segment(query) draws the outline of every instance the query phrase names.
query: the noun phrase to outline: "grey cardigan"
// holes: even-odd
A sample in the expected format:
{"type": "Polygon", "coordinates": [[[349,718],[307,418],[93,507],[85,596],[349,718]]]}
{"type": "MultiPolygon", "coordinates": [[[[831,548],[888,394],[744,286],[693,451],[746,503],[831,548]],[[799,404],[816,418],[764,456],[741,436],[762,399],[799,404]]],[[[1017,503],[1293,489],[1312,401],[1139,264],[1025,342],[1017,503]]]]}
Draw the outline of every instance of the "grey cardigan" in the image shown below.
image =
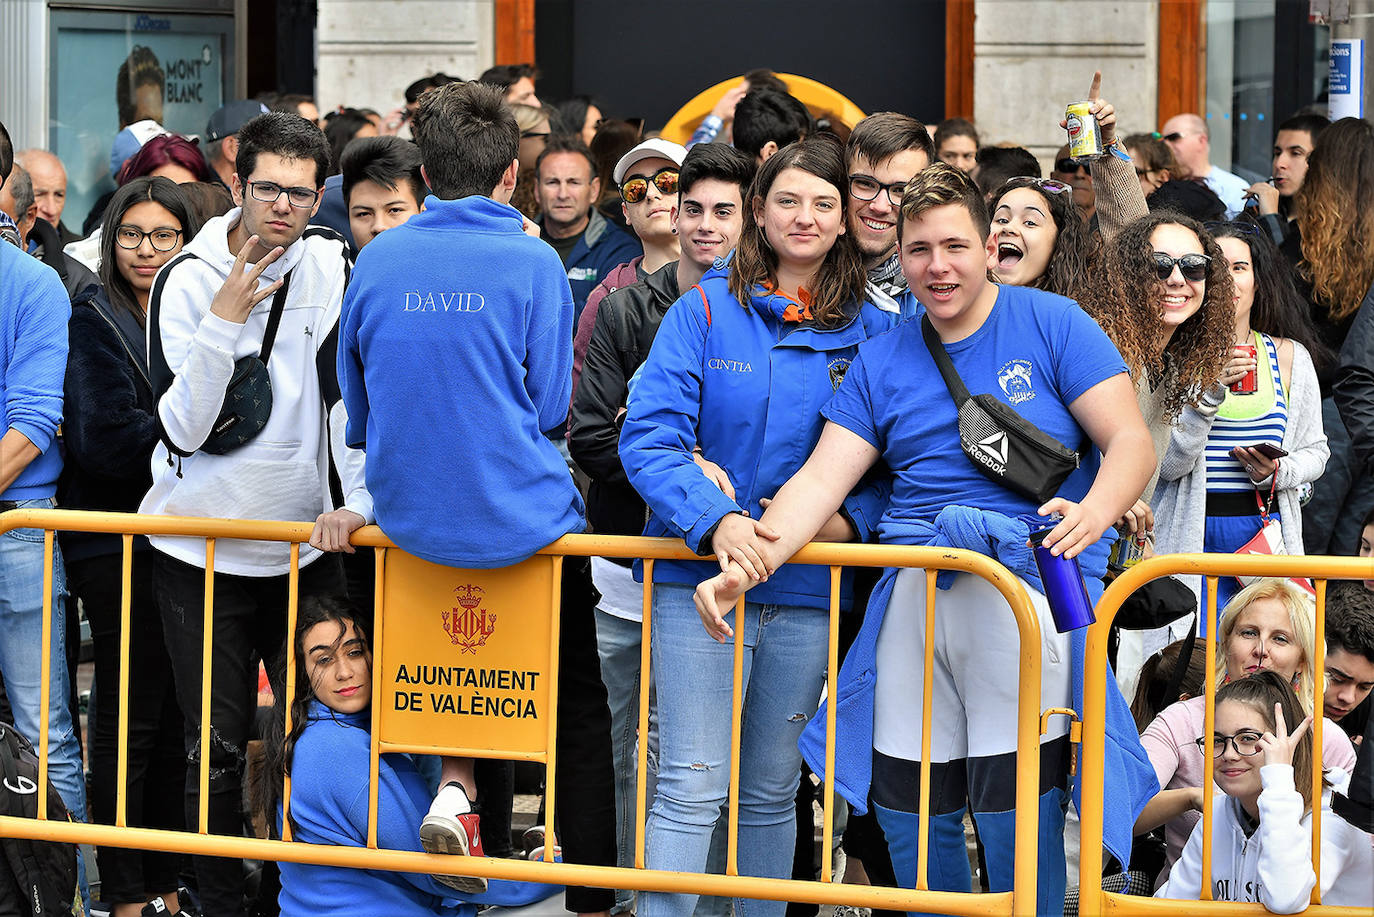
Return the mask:
{"type": "MultiPolygon", "coordinates": [[[[1204,392],[1197,406],[1185,407],[1175,423],[1168,446],[1160,462],[1158,483],[1151,506],[1155,517],[1155,553],[1195,553],[1203,550],[1207,488],[1204,448],[1214,419],[1227,391],[1219,383],[1204,392]]],[[[1296,555],[1304,554],[1298,486],[1321,477],[1330,453],[1323,429],[1319,387],[1311,357],[1302,345],[1293,340],[1294,353],[1287,402],[1287,420],[1281,447],[1290,454],[1280,459],[1276,482],[1268,478],[1255,486],[1265,492],[1275,483],[1276,502],[1280,516],[1285,553],[1296,555]]],[[[1201,598],[1201,576],[1188,576],[1180,578],[1201,598]]]]}

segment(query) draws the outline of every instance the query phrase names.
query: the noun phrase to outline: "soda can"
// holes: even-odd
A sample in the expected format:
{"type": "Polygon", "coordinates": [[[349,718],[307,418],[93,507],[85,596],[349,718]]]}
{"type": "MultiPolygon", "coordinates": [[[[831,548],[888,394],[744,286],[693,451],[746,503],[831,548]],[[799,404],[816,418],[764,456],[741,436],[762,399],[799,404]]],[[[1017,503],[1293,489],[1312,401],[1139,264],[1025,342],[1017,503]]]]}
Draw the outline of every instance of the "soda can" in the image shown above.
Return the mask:
{"type": "Polygon", "coordinates": [[[1075,159],[1089,160],[1102,157],[1105,152],[1099,124],[1090,111],[1091,101],[1081,101],[1068,104],[1066,111],[1066,127],[1069,144],[1069,157],[1075,159]]]}
{"type": "MultiPolygon", "coordinates": [[[[1257,369],[1252,369],[1229,387],[1231,392],[1238,394],[1252,394],[1257,392],[1257,369]]],[[[1252,344],[1236,345],[1234,350],[1245,353],[1251,360],[1256,359],[1258,349],[1252,344]]]]}
{"type": "Polygon", "coordinates": [[[1147,541],[1146,533],[1142,530],[1133,534],[1128,531],[1121,533],[1113,547],[1109,557],[1109,568],[1116,570],[1125,570],[1140,562],[1145,556],[1147,541]]]}

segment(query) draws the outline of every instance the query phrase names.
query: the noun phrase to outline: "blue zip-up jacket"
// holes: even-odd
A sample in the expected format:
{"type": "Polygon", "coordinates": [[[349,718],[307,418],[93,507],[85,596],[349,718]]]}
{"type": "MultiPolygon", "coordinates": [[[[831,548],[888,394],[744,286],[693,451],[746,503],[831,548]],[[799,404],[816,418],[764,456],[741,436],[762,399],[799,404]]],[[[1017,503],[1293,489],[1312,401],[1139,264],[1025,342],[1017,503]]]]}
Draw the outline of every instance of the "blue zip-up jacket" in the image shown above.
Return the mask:
{"type": "Polygon", "coordinates": [[[56,271],[7,242],[0,242],[0,410],[4,411],[0,436],[12,428],[21,432],[40,452],[0,495],[0,500],[15,501],[53,497],[62,465],[62,458],[55,437],[62,418],[64,378],[68,354],[67,326],[71,313],[70,300],[56,271]]]}
{"type": "MultiPolygon", "coordinates": [[[[745,510],[754,518],[762,516],[761,498],[771,498],[808,459],[825,422],[819,411],[829,401],[862,342],[892,328],[899,317],[863,302],[849,322],[833,330],[781,320],[790,299],[757,288],[747,308],[728,292],[727,266],[719,262],[696,287],[686,292],[666,313],[645,363],[631,380],[619,447],[627,477],[651,510],[644,534],[682,538],[695,551],[724,515],[745,510]],[[735,488],[735,500],[728,498],[692,461],[694,446],[725,470],[735,488]]],[[[788,565],[751,591],[751,602],[828,607],[829,573],[825,567],[788,565]]],[[[885,476],[860,484],[843,505],[861,541],[870,539],[886,506],[891,484],[885,476]]],[[[711,562],[659,562],[655,568],[655,582],[695,585],[719,569],[711,562]]]]}
{"type": "Polygon", "coordinates": [[[644,253],[640,240],[611,223],[594,206],[590,212],[588,226],[571,251],[566,263],[566,271],[574,302],[574,328],[591,292],[618,266],[644,253]]]}
{"type": "MultiPolygon", "coordinates": [[[[371,709],[354,714],[339,714],[313,699],[308,708],[308,723],[294,747],[292,762],[291,816],[297,825],[292,837],[301,842],[339,846],[365,847],[367,839],[371,709]]],[[[491,880],[487,893],[456,898],[456,893],[430,875],[282,862],[279,902],[282,917],[434,917],[476,917],[476,903],[503,904],[526,884],[491,880]]],[[[418,831],[431,802],[431,794],[408,754],[382,754],[379,769],[377,842],[380,849],[422,852],[418,831]]],[[[283,818],[280,803],[275,817],[278,831],[283,818]]]]}
{"type": "MultiPolygon", "coordinates": [[[[868,810],[873,750],[873,711],[876,681],[876,645],[898,570],[888,568],[873,591],[863,625],[844,662],[837,680],[835,788],[862,814],[868,810]]],[[[1154,770],[1140,742],[1135,723],[1115,681],[1107,677],[1103,845],[1120,862],[1129,862],[1134,824],[1145,804],[1160,790],[1154,770]]],[[[884,526],[884,543],[968,549],[994,558],[1037,590],[1044,591],[1027,539],[1030,528],[1024,519],[962,505],[949,505],[931,521],[884,526]]],[[[825,703],[805,729],[798,743],[803,756],[817,777],[825,779],[825,703]]],[[[1113,539],[1105,538],[1086,549],[1077,557],[1092,600],[1095,604],[1103,590],[1102,578],[1113,539]]],[[[1082,718],[1086,629],[1071,633],[1073,706],[1082,718]]],[[[949,588],[956,573],[947,570],[937,574],[937,588],[949,588]]],[[[1073,782],[1074,804],[1081,805],[1081,765],[1073,782]]]]}
{"type": "Polygon", "coordinates": [[[456,567],[491,568],[516,564],[563,535],[584,530],[584,504],[557,448],[542,432],[564,424],[571,395],[573,316],[571,296],[557,254],[545,243],[525,235],[517,209],[476,194],[457,200],[426,199],[426,210],[374,239],[360,254],[341,308],[338,374],[347,415],[347,444],[367,450],[367,483],[379,527],[402,549],[432,562],[456,567]]]}

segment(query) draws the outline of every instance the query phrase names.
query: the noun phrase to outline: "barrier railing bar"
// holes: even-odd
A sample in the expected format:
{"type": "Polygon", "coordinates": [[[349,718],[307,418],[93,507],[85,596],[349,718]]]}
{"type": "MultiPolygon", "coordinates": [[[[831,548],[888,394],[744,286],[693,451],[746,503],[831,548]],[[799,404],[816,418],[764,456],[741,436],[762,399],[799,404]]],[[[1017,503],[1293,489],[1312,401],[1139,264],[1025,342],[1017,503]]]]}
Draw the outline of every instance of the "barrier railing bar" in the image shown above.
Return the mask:
{"type": "Polygon", "coordinates": [[[921,753],[919,795],[920,829],[921,833],[918,845],[918,853],[916,886],[918,890],[928,890],[928,874],[929,844],[932,816],[929,810],[932,762],[931,757],[933,698],[933,685],[932,674],[934,670],[936,571],[928,568],[925,572],[925,590],[923,664],[921,753]]]}
{"type": "Polygon", "coordinates": [[[208,835],[209,776],[210,766],[213,626],[215,538],[205,538],[205,578],[203,608],[203,635],[201,677],[201,725],[199,743],[200,760],[199,765],[198,833],[208,835]]]}
{"type": "MultiPolygon", "coordinates": [[[[115,824],[121,828],[127,825],[127,741],[128,735],[131,622],[131,586],[132,580],[133,534],[125,534],[121,536],[122,548],[121,555],[122,579],[120,646],[119,648],[119,687],[116,780],[116,795],[115,824]]],[[[145,609],[145,613],[158,613],[156,609],[145,609]]]]}
{"type": "Polygon", "coordinates": [[[44,567],[42,597],[42,654],[40,672],[40,696],[38,784],[41,789],[37,793],[37,816],[39,820],[47,820],[47,801],[50,719],[51,663],[53,651],[53,569],[55,532],[47,529],[44,533],[44,567]]]}
{"type": "MultiPolygon", "coordinates": [[[[1316,601],[1313,672],[1312,724],[1311,729],[1312,742],[1311,831],[1311,855],[1315,880],[1310,900],[1313,905],[1321,904],[1321,865],[1320,861],[1322,805],[1322,766],[1326,640],[1325,633],[1326,591],[1327,581],[1323,578],[1315,581],[1316,601]]],[[[1286,725],[1290,735],[1296,724],[1290,724],[1286,725]]]]}
{"type": "Polygon", "coordinates": [[[735,603],[732,680],[730,776],[728,784],[727,841],[726,875],[738,877],[738,808],[742,729],[743,677],[743,651],[747,612],[745,595],[735,603]]]}
{"type": "Polygon", "coordinates": [[[827,645],[826,690],[827,705],[826,714],[825,773],[823,784],[823,814],[821,876],[821,882],[833,882],[832,863],[834,812],[836,803],[834,791],[834,765],[836,737],[836,683],[837,679],[841,576],[842,568],[831,564],[830,569],[830,596],[827,645]]]}
{"type": "MultiPolygon", "coordinates": [[[[559,658],[558,645],[562,627],[562,615],[555,614],[548,617],[548,730],[545,734],[544,793],[544,863],[554,862],[554,848],[556,844],[554,833],[554,821],[555,807],[558,802],[558,715],[558,676],[559,658]]],[[[563,582],[563,557],[554,557],[554,573],[548,585],[548,606],[555,611],[562,608],[563,582]]]]}
{"type": "Polygon", "coordinates": [[[651,671],[651,624],[654,559],[646,559],[643,563],[643,575],[638,718],[636,804],[634,851],[634,866],[639,869],[645,868],[645,853],[647,821],[647,759],[650,733],[649,720],[651,671]]]}
{"type": "Polygon", "coordinates": [[[1212,822],[1214,795],[1214,781],[1210,779],[1214,771],[1214,745],[1211,741],[1215,727],[1215,676],[1216,636],[1218,620],[1217,607],[1218,576],[1206,576],[1207,603],[1205,611],[1207,640],[1205,641],[1204,712],[1203,736],[1209,741],[1204,742],[1203,799],[1202,823],[1204,827],[1202,854],[1201,875],[1207,878],[1200,885],[1200,900],[1212,900],[1213,875],[1212,822]]]}
{"type": "MultiPolygon", "coordinates": [[[[863,890],[859,887],[738,877],[738,783],[733,778],[730,828],[734,877],[546,863],[550,871],[531,874],[582,884],[832,903],[874,903],[906,910],[934,908],[954,914],[1004,913],[1009,902],[1017,913],[1035,892],[1035,850],[1039,754],[1035,716],[1039,702],[1039,623],[1018,582],[994,562],[974,552],[938,551],[938,569],[976,573],[993,584],[1011,605],[1022,637],[1021,682],[1036,685],[1036,698],[1023,691],[1019,706],[1018,750],[1031,766],[1019,768],[1017,804],[1032,817],[1017,820],[1016,892],[987,895],[901,890],[863,890]],[[578,869],[587,871],[582,883],[575,876],[578,869]]],[[[267,844],[269,858],[334,864],[348,850],[361,859],[343,865],[391,869],[391,852],[376,849],[376,802],[378,742],[373,742],[368,848],[321,848],[327,857],[283,855],[282,848],[314,846],[208,835],[208,791],[209,712],[204,710],[201,739],[202,767],[201,834],[193,835],[104,826],[80,840],[101,844],[162,849],[155,837],[160,834],[175,838],[165,849],[221,856],[267,844]]],[[[299,544],[309,539],[309,524],[141,517],[136,532],[202,537],[206,540],[206,630],[204,679],[212,679],[213,635],[213,588],[215,539],[273,540],[299,544]]],[[[555,573],[561,574],[562,556],[696,557],[667,540],[570,536],[538,552],[555,558],[555,573]]],[[[829,565],[927,567],[911,554],[925,548],[827,545],[804,548],[793,562],[829,565]]],[[[0,516],[0,532],[21,526],[32,517],[46,530],[49,553],[56,530],[104,531],[127,534],[129,515],[50,511],[15,511],[0,516]]],[[[743,696],[743,633],[737,630],[734,671],[732,777],[737,773],[743,696]]],[[[378,627],[380,628],[385,549],[392,545],[375,527],[353,541],[378,547],[378,627]]],[[[551,674],[556,695],[558,620],[552,621],[551,674]]],[[[556,780],[551,779],[545,830],[551,835],[556,780]]],[[[474,859],[471,874],[500,877],[502,872],[474,859]]],[[[374,721],[382,705],[374,683],[374,721]]],[[[202,706],[208,708],[208,685],[202,684],[202,706]]],[[[550,754],[556,734],[556,721],[550,729],[550,754]]],[[[429,855],[393,852],[425,861],[429,855]]],[[[425,871],[434,867],[415,864],[403,868],[425,871]]],[[[552,860],[552,843],[546,843],[546,858],[552,860]]],[[[555,576],[553,604],[557,604],[558,580],[555,576]]],[[[0,819],[0,828],[9,828],[11,819],[0,819]]],[[[555,695],[551,717],[558,717],[555,695]]],[[[51,622],[45,641],[51,645],[51,622]]],[[[298,553],[292,562],[298,574],[298,553]]],[[[31,828],[14,833],[24,837],[31,828]]],[[[244,852],[259,859],[265,854],[244,852]]]]}
{"type": "MultiPolygon", "coordinates": [[[[299,591],[299,543],[291,543],[289,556],[288,589],[284,699],[285,714],[284,737],[289,737],[293,727],[292,716],[297,660],[295,656],[295,635],[298,613],[299,591]]],[[[281,838],[285,841],[291,841],[290,814],[291,779],[289,771],[283,771],[281,838]]],[[[266,827],[270,834],[273,826],[269,823],[266,827]]]]}
{"type": "MultiPolygon", "coordinates": [[[[380,742],[374,741],[370,743],[367,848],[378,850],[377,834],[380,750],[380,742]]],[[[371,712],[371,723],[372,737],[380,736],[380,718],[384,702],[383,693],[383,678],[381,674],[385,672],[382,654],[382,640],[373,639],[373,666],[371,712]]],[[[386,547],[378,547],[375,552],[374,607],[373,633],[379,635],[382,631],[384,620],[385,566],[386,547]]]]}
{"type": "MultiPolygon", "coordinates": [[[[895,910],[931,910],[960,915],[1006,915],[1011,893],[976,894],[931,891],[917,896],[911,890],[748,877],[743,880],[708,874],[652,871],[562,863],[548,863],[489,857],[472,857],[463,874],[498,879],[740,897],[747,882],[747,897],[802,901],[820,904],[857,904],[895,910]]],[[[434,874],[452,873],[453,859],[450,855],[358,847],[331,846],[234,836],[198,836],[174,831],[50,821],[44,824],[31,819],[0,815],[0,836],[249,859],[286,861],[355,868],[434,874]]]]}

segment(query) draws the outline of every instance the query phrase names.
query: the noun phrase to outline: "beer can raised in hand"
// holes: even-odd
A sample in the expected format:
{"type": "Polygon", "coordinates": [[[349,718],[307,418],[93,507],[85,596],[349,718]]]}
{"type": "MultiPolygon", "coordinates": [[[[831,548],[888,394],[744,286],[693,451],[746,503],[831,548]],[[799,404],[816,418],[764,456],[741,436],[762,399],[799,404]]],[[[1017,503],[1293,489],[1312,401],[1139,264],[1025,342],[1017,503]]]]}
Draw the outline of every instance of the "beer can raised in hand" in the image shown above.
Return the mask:
{"type": "Polygon", "coordinates": [[[1105,154],[1100,128],[1096,119],[1091,113],[1091,101],[1081,101],[1068,104],[1066,111],[1066,127],[1069,144],[1069,156],[1074,159],[1081,159],[1085,160],[1099,158],[1105,154]]]}

